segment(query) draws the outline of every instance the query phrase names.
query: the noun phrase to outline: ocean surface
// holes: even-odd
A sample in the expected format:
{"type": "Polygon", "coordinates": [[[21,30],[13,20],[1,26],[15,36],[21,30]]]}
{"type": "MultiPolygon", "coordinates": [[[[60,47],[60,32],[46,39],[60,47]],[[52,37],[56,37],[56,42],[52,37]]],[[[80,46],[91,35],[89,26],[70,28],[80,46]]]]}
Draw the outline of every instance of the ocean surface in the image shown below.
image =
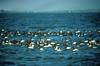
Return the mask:
{"type": "MultiPolygon", "coordinates": [[[[90,31],[94,33],[93,34],[85,36],[79,37],[78,37],[75,35],[69,37],[67,36],[46,36],[46,38],[49,38],[53,40],[54,41],[58,42],[65,38],[69,40],[69,42],[77,41],[80,39],[84,40],[92,38],[94,40],[98,40],[98,44],[99,43],[100,43],[100,32],[97,35],[96,31],[100,31],[100,18],[100,13],[0,13],[0,31],[3,29],[14,32],[18,31],[33,32],[39,31],[48,32],[57,32],[61,31],[65,32],[66,31],[70,31],[73,33],[74,33],[78,30],[85,34],[86,31],[90,31]]],[[[1,43],[2,37],[0,36],[0,66],[100,66],[100,44],[99,44],[96,47],[98,48],[90,48],[86,46],[82,47],[79,46],[79,51],[76,51],[74,52],[70,50],[66,50],[58,52],[53,50],[50,48],[47,49],[43,51],[28,48],[23,46],[17,45],[2,45],[2,41],[1,43]]],[[[13,40],[29,39],[32,38],[37,40],[41,38],[45,38],[44,36],[40,36],[36,37],[32,36],[15,36],[8,39],[13,40]]],[[[63,48],[62,46],[61,48],[63,48]]]]}

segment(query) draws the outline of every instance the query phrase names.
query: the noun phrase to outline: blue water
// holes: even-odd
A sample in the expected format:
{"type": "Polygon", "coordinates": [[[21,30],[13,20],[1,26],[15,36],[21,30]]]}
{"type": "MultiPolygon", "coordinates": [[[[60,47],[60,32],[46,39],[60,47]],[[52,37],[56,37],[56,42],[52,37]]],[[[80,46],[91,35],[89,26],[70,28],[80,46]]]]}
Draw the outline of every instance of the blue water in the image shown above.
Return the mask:
{"type": "MultiPolygon", "coordinates": [[[[73,33],[77,30],[79,30],[83,32],[86,31],[90,31],[95,32],[96,30],[100,30],[100,13],[0,13],[0,29],[7,29],[11,31],[27,31],[25,32],[32,31],[36,31],[40,30],[45,32],[60,31],[72,31],[73,33]]],[[[99,46],[95,49],[91,48],[83,47],[83,49],[79,51],[75,52],[67,50],[65,51],[58,52],[54,51],[50,48],[46,49],[48,50],[42,51],[38,50],[30,49],[26,47],[20,46],[2,46],[0,43],[0,66],[100,66],[100,51],[99,46]]],[[[25,36],[20,36],[22,37],[17,36],[10,39],[22,39],[35,38],[32,36],[29,37],[25,36]]],[[[51,36],[48,36],[48,38],[50,38],[55,41],[57,41],[62,40],[60,39],[64,37],[51,36]]],[[[78,41],[79,38],[75,36],[71,36],[73,37],[66,37],[66,38],[71,40],[72,41],[78,41]]],[[[97,39],[100,40],[100,35],[98,35],[94,34],[92,37],[93,39],[97,39]]],[[[83,38],[85,37],[80,37],[83,38]]],[[[37,37],[36,39],[38,39],[37,37]]]]}

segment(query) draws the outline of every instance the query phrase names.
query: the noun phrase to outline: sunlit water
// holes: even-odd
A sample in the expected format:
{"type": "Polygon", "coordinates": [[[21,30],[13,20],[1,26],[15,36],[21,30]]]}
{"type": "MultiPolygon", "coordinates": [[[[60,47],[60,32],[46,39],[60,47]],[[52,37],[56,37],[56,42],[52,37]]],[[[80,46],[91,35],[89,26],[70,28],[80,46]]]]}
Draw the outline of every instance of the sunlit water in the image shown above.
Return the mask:
{"type": "MultiPolygon", "coordinates": [[[[91,31],[93,32],[97,30],[100,30],[100,13],[27,13],[29,14],[23,13],[1,13],[0,16],[0,29],[3,29],[1,28],[7,29],[11,31],[18,31],[16,30],[23,31],[38,31],[38,30],[51,32],[54,31],[69,31],[76,32],[74,31],[79,30],[83,32],[86,31],[91,31]]],[[[80,51],[74,52],[69,50],[65,50],[60,52],[55,51],[50,48],[46,49],[48,50],[41,51],[37,49],[30,49],[26,47],[22,46],[15,46],[17,45],[11,46],[7,46],[9,45],[4,46],[0,44],[0,66],[100,66],[100,51],[99,46],[96,48],[95,49],[84,46],[83,49],[79,50],[80,51]]],[[[25,39],[34,38],[33,36],[28,36],[30,37],[24,36],[16,36],[12,38],[9,39],[25,39]]],[[[62,40],[60,39],[64,37],[63,36],[61,37],[53,36],[49,36],[47,37],[57,41],[62,40]]],[[[78,40],[78,37],[74,36],[70,37],[66,37],[66,38],[72,40],[70,41],[78,40]]],[[[96,40],[96,39],[100,40],[100,35],[97,35],[95,34],[91,37],[96,40]]],[[[37,38],[34,39],[36,39],[40,38],[40,36],[37,38]]],[[[83,36],[82,38],[84,38],[83,36]]]]}

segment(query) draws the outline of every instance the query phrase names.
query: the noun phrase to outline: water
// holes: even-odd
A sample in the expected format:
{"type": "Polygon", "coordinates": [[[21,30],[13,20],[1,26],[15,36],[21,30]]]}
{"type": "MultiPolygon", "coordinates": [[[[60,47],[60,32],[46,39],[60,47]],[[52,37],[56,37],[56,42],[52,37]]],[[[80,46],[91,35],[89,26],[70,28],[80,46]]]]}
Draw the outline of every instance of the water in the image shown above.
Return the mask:
{"type": "MultiPolygon", "coordinates": [[[[96,30],[100,30],[100,13],[0,13],[0,31],[3,27],[3,29],[7,29],[9,31],[24,31],[28,32],[28,31],[32,32],[40,30],[40,31],[47,32],[68,31],[72,31],[72,33],[75,33],[75,31],[79,30],[82,32],[88,31],[92,31],[94,33],[91,37],[92,38],[95,40],[100,40],[100,34],[96,34],[95,32],[96,30]]],[[[89,48],[86,46],[82,47],[78,47],[81,49],[79,51],[75,52],[69,50],[65,50],[60,52],[55,51],[50,48],[47,49],[43,51],[41,51],[37,49],[30,49],[26,47],[18,45],[11,45],[13,46],[5,45],[1,45],[0,43],[0,66],[100,66],[100,59],[99,54],[100,56],[100,50],[98,45],[97,47],[99,48],[92,49],[94,48],[89,48]]],[[[85,39],[85,35],[84,37],[76,37],[76,35],[74,35],[70,37],[66,36],[47,36],[47,38],[51,38],[54,41],[61,41],[62,38],[66,38],[70,40],[70,42],[77,41],[80,39],[85,39]]],[[[32,38],[37,39],[37,40],[41,38],[45,38],[44,36],[40,36],[36,37],[32,36],[15,36],[8,39],[20,39],[18,40],[24,39],[28,39],[32,38]]],[[[88,38],[91,36],[86,36],[86,38],[88,38]]],[[[0,42],[1,40],[2,36],[1,38],[0,36],[0,42]]],[[[61,48],[63,48],[62,46],[61,48]]]]}
{"type": "Polygon", "coordinates": [[[88,29],[92,29],[99,28],[100,26],[98,23],[100,22],[98,22],[99,20],[100,14],[96,13],[90,14],[92,13],[81,13],[83,14],[78,13],[74,13],[70,14],[66,13],[52,13],[54,14],[50,13],[40,13],[32,14],[28,13],[30,14],[22,13],[24,14],[18,13],[19,14],[14,13],[10,14],[12,13],[8,14],[1,14],[1,21],[0,21],[2,25],[3,23],[5,29],[7,25],[8,26],[7,28],[11,29],[13,28],[15,30],[24,30],[19,28],[24,28],[25,31],[32,31],[36,30],[37,27],[39,29],[40,28],[46,31],[53,30],[51,31],[58,30],[68,30],[72,29],[73,31],[73,27],[75,30],[75,28],[77,29],[81,29],[83,30],[87,28],[88,29]],[[5,20],[2,20],[3,17],[5,20]],[[91,28],[88,28],[89,27],[91,28]]]}

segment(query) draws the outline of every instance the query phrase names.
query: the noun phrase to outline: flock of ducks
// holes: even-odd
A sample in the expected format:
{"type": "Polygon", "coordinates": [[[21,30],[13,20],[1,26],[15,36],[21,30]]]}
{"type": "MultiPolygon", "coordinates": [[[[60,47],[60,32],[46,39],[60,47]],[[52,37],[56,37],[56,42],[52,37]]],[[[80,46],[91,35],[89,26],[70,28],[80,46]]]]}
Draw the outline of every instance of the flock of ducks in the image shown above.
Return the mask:
{"type": "MultiPolygon", "coordinates": [[[[84,33],[78,30],[73,33],[72,31],[68,31],[64,32],[65,31],[53,32],[46,32],[40,31],[32,32],[28,32],[22,31],[24,32],[18,31],[10,31],[5,29],[1,29],[0,34],[0,45],[19,45],[24,46],[31,49],[40,49],[38,50],[43,51],[48,48],[52,48],[54,51],[59,51],[57,52],[67,50],[77,51],[81,50],[79,48],[82,46],[86,46],[92,48],[96,48],[100,45],[100,41],[99,39],[97,40],[93,39],[92,36],[94,33],[95,32],[90,31],[84,33]],[[25,36],[29,37],[27,36],[35,37],[35,38],[23,39],[11,39],[14,38],[17,36],[25,36]],[[63,39],[56,41],[55,41],[48,37],[53,36],[57,37],[55,36],[63,37],[63,39]],[[71,37],[75,35],[78,39],[79,37],[79,40],[77,41],[70,41],[72,40],[65,37],[71,37]],[[88,38],[84,38],[84,40],[80,40],[82,39],[80,38],[85,36],[88,36],[88,38]],[[36,38],[39,37],[37,38],[39,39],[34,39],[36,38]],[[62,45],[63,47],[63,48],[61,47],[62,45]]],[[[99,36],[100,36],[100,31],[98,30],[96,30],[95,33],[99,36]]]]}

